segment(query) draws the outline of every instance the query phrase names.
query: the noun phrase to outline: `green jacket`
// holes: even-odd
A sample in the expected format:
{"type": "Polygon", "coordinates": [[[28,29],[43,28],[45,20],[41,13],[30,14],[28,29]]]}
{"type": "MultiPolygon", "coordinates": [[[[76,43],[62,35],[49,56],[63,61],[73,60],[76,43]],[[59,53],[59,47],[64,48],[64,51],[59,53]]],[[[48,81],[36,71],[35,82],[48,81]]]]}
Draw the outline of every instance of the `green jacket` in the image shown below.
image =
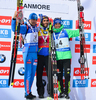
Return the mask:
{"type": "MultiPolygon", "coordinates": [[[[61,34],[66,34],[66,38],[68,40],[68,43],[70,38],[76,37],[79,36],[79,29],[75,30],[64,29],[64,26],[63,25],[58,29],[53,28],[53,31],[54,33],[53,33],[53,38],[55,40],[56,39],[57,41],[60,41],[58,39],[54,38],[54,34],[57,35],[56,37],[58,38],[59,34],[61,33],[60,40],[62,38],[62,41],[63,41],[63,39],[65,39],[64,35],[61,34]],[[62,30],[63,30],[63,31],[62,30]],[[62,32],[61,32],[62,31],[62,32]],[[68,39],[67,38],[68,38],[68,39]]],[[[65,50],[65,51],[61,51],[56,49],[56,60],[62,60],[62,59],[71,59],[72,58],[72,54],[71,54],[70,46],[69,46],[69,51],[67,51],[65,50]]],[[[56,41],[55,42],[56,43],[56,41]]],[[[65,44],[63,43],[63,44],[65,44]]],[[[62,49],[62,47],[61,48],[62,49]]],[[[65,41],[66,42],[66,41],[65,41]]]]}

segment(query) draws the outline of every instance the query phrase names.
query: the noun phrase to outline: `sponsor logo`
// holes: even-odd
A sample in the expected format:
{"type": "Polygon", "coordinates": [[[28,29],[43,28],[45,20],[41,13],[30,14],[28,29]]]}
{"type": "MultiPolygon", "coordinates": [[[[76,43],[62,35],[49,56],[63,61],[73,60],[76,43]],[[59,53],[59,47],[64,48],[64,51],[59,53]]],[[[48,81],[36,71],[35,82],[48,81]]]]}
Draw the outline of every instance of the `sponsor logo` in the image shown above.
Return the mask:
{"type": "Polygon", "coordinates": [[[11,29],[0,29],[0,38],[11,38],[11,29]]]}
{"type": "Polygon", "coordinates": [[[37,62],[38,60],[36,58],[34,62],[37,62]]]}
{"type": "Polygon", "coordinates": [[[80,44],[75,44],[75,53],[80,53],[80,44]]]}
{"type": "Polygon", "coordinates": [[[23,56],[21,55],[17,55],[16,63],[19,64],[23,64],[24,63],[23,60],[23,56]]]}
{"type": "MultiPolygon", "coordinates": [[[[91,30],[91,21],[84,21],[84,29],[91,30]]],[[[78,21],[76,21],[76,29],[78,29],[78,21]]]]}
{"type": "Polygon", "coordinates": [[[92,64],[96,64],[96,56],[93,56],[92,59],[92,64]]]}
{"type": "MultiPolygon", "coordinates": [[[[81,76],[81,71],[80,73],[81,69],[79,68],[74,68],[74,76],[81,76]]],[[[84,69],[84,73],[87,77],[89,72],[89,67],[88,69],[86,68],[84,69]]]]}
{"type": "Polygon", "coordinates": [[[94,33],[93,37],[93,41],[96,41],[96,33],[94,33]]]}
{"type": "Polygon", "coordinates": [[[0,76],[8,76],[9,74],[10,67],[0,67],[0,76]]]}
{"type": "Polygon", "coordinates": [[[87,29],[91,30],[91,21],[84,21],[84,29],[87,29]]]}
{"type": "Polygon", "coordinates": [[[34,62],[33,65],[37,65],[37,62],[34,62]]]}
{"type": "Polygon", "coordinates": [[[27,64],[31,64],[30,58],[27,62],[27,64]]]}
{"type": "Polygon", "coordinates": [[[0,16],[0,25],[11,25],[11,21],[12,17],[10,16],[0,16]]]}
{"type": "Polygon", "coordinates": [[[0,41],[0,51],[11,51],[11,42],[6,42],[0,41]]]}
{"type": "Polygon", "coordinates": [[[44,35],[45,34],[49,33],[47,31],[43,31],[44,35]]]}
{"type": "Polygon", "coordinates": [[[62,19],[61,24],[65,26],[63,27],[66,29],[72,29],[73,25],[73,21],[71,20],[63,20],[62,19]]]}
{"type": "Polygon", "coordinates": [[[91,33],[85,33],[85,41],[91,41],[91,33]]]}
{"type": "MultiPolygon", "coordinates": [[[[75,53],[80,53],[80,44],[75,44],[75,53]]],[[[86,44],[85,45],[86,50],[85,48],[84,51],[86,53],[90,53],[90,45],[86,44]]]]}
{"type": "Polygon", "coordinates": [[[14,79],[14,83],[13,88],[24,88],[24,79],[14,79]]]}
{"type": "MultiPolygon", "coordinates": [[[[85,37],[85,41],[91,41],[91,33],[84,33],[85,37]]],[[[76,37],[75,40],[76,41],[80,41],[80,37],[76,37]]]]}
{"type": "Polygon", "coordinates": [[[25,3],[24,6],[24,8],[37,9],[41,10],[39,9],[46,10],[50,10],[50,5],[40,4],[31,4],[27,3],[29,4],[25,3]]]}
{"type": "Polygon", "coordinates": [[[22,67],[18,70],[18,74],[22,76],[24,75],[25,71],[24,67],[22,67]]]}
{"type": "Polygon", "coordinates": [[[46,84],[46,82],[43,78],[42,80],[43,85],[45,88],[46,84]]]}
{"type": "Polygon", "coordinates": [[[0,63],[1,63],[5,62],[6,58],[5,55],[1,54],[0,55],[0,63]]]}
{"type": "Polygon", "coordinates": [[[96,79],[91,79],[91,87],[96,87],[96,79]]]}
{"type": "Polygon", "coordinates": [[[96,45],[93,45],[93,53],[96,53],[96,45]]]}
{"type": "Polygon", "coordinates": [[[0,79],[0,88],[8,88],[9,87],[8,84],[8,79],[0,79]]]}
{"type": "Polygon", "coordinates": [[[79,79],[73,79],[73,87],[88,87],[88,79],[83,80],[79,79]]]}

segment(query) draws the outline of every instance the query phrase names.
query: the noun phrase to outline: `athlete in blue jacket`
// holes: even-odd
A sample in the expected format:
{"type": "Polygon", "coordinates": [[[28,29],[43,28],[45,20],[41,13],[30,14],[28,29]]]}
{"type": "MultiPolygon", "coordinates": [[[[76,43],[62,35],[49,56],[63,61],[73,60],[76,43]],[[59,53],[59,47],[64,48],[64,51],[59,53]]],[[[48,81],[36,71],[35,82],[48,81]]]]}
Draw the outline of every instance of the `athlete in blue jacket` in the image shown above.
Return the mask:
{"type": "MultiPolygon", "coordinates": [[[[25,98],[30,99],[32,99],[36,97],[37,96],[32,95],[31,92],[31,87],[33,83],[34,78],[37,66],[37,59],[38,43],[38,32],[36,24],[37,22],[38,17],[37,16],[35,13],[31,13],[29,16],[27,24],[28,26],[28,30],[26,25],[21,25],[20,28],[20,33],[24,35],[25,34],[26,34],[24,38],[24,43],[23,54],[23,58],[25,70],[24,78],[25,94],[25,98]]],[[[12,31],[15,31],[16,19],[16,11],[15,14],[12,20],[12,26],[11,24],[12,28],[12,31]]]]}
{"type": "MultiPolygon", "coordinates": [[[[39,49],[38,53],[38,57],[37,72],[37,79],[36,77],[37,81],[37,90],[39,97],[40,98],[44,98],[44,90],[45,92],[44,86],[42,80],[43,70],[44,66],[45,66],[47,77],[49,72],[48,71],[49,56],[49,51],[50,39],[49,24],[49,18],[45,15],[44,14],[41,18],[40,26],[37,28],[39,28],[38,35],[38,45],[39,49]]],[[[51,88],[47,88],[48,92],[51,97],[53,97],[53,94],[49,91],[52,91],[49,89],[51,88]]],[[[49,87],[49,82],[48,83],[48,87],[49,87]]],[[[49,79],[52,80],[52,79],[53,78],[49,79]]],[[[50,73],[51,75],[51,70],[50,73]]]]}

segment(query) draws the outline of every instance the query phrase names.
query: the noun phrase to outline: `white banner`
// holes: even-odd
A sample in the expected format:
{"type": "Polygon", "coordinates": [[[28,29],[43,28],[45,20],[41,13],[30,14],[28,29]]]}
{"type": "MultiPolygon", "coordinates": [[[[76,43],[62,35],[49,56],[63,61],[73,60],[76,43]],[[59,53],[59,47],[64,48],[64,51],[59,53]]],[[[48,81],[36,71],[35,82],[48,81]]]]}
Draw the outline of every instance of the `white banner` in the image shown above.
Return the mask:
{"type": "Polygon", "coordinates": [[[24,0],[24,6],[25,10],[29,10],[27,11],[31,10],[32,12],[32,10],[37,12],[37,11],[41,12],[39,11],[43,12],[41,11],[45,12],[58,13],[64,13],[68,14],[69,13],[69,9],[68,5],[62,4],[58,4],[46,3],[38,2],[40,3],[36,2],[31,2],[33,1],[28,2],[27,0],[24,0]]]}

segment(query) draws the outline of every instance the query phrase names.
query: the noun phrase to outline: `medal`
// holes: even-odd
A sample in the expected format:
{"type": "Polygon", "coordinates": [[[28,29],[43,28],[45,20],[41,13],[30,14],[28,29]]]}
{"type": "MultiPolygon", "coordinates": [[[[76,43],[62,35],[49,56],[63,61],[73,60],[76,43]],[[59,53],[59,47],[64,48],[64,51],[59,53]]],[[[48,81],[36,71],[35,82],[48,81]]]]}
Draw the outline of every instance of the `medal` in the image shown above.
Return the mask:
{"type": "Polygon", "coordinates": [[[44,35],[42,33],[41,28],[40,31],[42,37],[44,41],[44,43],[42,44],[46,45],[47,44],[48,32],[49,31],[43,31],[43,33],[47,35],[46,36],[45,38],[44,35]]]}
{"type": "Polygon", "coordinates": [[[37,39],[37,33],[34,37],[33,41],[35,42],[39,41],[37,39]]]}
{"type": "Polygon", "coordinates": [[[46,45],[47,44],[47,40],[45,40],[43,44],[46,45]]]}

